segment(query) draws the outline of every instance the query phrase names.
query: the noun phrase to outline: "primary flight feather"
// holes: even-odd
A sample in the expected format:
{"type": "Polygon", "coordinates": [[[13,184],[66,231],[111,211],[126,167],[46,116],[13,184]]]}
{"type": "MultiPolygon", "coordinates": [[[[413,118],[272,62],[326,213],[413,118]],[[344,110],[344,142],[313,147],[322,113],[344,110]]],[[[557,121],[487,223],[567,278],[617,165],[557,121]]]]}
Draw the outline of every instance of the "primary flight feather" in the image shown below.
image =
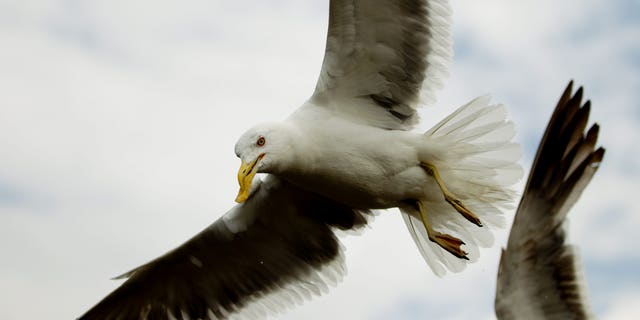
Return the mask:
{"type": "Polygon", "coordinates": [[[521,177],[519,146],[511,141],[514,133],[512,122],[506,121],[505,107],[490,104],[487,97],[478,98],[463,106],[426,133],[408,131],[418,122],[417,107],[434,100],[434,91],[440,88],[452,55],[449,3],[443,0],[417,1],[331,0],[325,57],[316,88],[310,99],[283,121],[256,125],[241,136],[234,149],[242,163],[238,175],[240,190],[236,199],[239,203],[220,219],[180,247],[124,275],[126,282],[85,314],[80,319],[175,318],[179,319],[224,318],[243,312],[254,316],[269,313],[324,291],[326,284],[338,281],[343,271],[340,245],[334,233],[335,229],[353,229],[365,225],[370,211],[376,209],[399,208],[422,256],[436,274],[443,275],[447,270],[457,272],[478,258],[478,247],[492,245],[492,228],[504,226],[501,209],[511,204],[515,194],[508,188],[521,177]],[[257,178],[256,173],[267,173],[265,180],[257,178]]]}
{"type": "Polygon", "coordinates": [[[524,319],[592,319],[593,315],[588,300],[585,280],[576,248],[567,244],[564,226],[567,214],[588,184],[603,160],[605,149],[601,147],[596,148],[599,126],[595,125],[585,132],[590,110],[590,102],[582,103],[583,88],[572,94],[572,81],[563,93],[551,118],[541,142],[526,186],[511,229],[507,246],[502,252],[498,274],[495,302],[496,316],[501,320],[524,319]]]}

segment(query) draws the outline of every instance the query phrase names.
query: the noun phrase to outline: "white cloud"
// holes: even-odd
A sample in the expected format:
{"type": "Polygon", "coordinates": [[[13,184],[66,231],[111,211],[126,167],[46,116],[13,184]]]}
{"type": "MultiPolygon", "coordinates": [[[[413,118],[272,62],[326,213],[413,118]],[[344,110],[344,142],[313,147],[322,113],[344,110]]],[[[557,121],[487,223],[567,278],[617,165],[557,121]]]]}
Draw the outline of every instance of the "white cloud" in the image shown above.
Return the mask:
{"type": "Polygon", "coordinates": [[[622,320],[626,319],[631,320],[640,317],[640,306],[637,302],[640,298],[638,291],[632,292],[624,292],[620,294],[614,299],[611,307],[602,317],[603,320],[622,320]]]}
{"type": "MultiPolygon", "coordinates": [[[[237,163],[232,147],[240,133],[258,121],[284,118],[311,93],[321,64],[328,1],[251,3],[212,1],[53,1],[0,2],[0,71],[0,194],[4,187],[18,195],[12,202],[0,200],[0,250],[12,258],[0,264],[1,299],[8,305],[0,311],[0,319],[71,318],[78,316],[118,284],[108,279],[162,253],[192,236],[232,206],[237,163]]],[[[613,262],[638,255],[629,244],[638,241],[635,195],[640,164],[636,158],[639,133],[638,89],[638,23],[617,22],[615,5],[598,1],[493,1],[454,3],[455,28],[460,50],[437,108],[423,109],[423,119],[431,124],[472,97],[489,92],[508,105],[530,155],[560,92],[571,76],[584,85],[594,104],[592,119],[602,124],[601,140],[608,148],[605,163],[572,214],[572,237],[588,260],[613,262]],[[621,209],[612,220],[610,207],[621,209]]],[[[439,279],[433,276],[422,260],[396,211],[384,212],[362,236],[344,238],[350,275],[328,294],[281,316],[285,319],[341,317],[375,319],[410,304],[418,305],[414,319],[433,309],[441,318],[491,318],[498,249],[484,250],[481,261],[462,274],[439,279]]],[[[605,316],[632,313],[613,301],[596,312],[605,316]]],[[[617,291],[626,281],[607,274],[617,291]]],[[[501,232],[496,243],[503,244],[507,232],[501,232]]],[[[638,289],[630,287],[632,298],[638,289]]]]}

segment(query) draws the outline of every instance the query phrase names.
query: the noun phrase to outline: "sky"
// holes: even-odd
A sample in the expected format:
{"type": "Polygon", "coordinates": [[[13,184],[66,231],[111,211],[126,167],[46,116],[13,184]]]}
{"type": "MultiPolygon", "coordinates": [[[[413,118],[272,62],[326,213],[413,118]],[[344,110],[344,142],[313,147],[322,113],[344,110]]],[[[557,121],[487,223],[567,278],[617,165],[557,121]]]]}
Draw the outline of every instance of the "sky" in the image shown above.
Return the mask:
{"type": "MultiPolygon", "coordinates": [[[[69,319],[79,316],[121,283],[110,279],[181,244],[230,209],[237,190],[236,173],[239,163],[232,150],[238,136],[254,123],[284,118],[311,95],[322,61],[327,23],[328,1],[257,1],[45,0],[23,1],[0,0],[0,287],[0,319],[69,319]]],[[[593,310],[600,319],[636,319],[640,317],[640,231],[640,204],[636,198],[640,185],[640,55],[640,0],[520,0],[453,1],[455,56],[449,77],[434,106],[421,109],[423,131],[471,98],[488,93],[507,106],[524,149],[523,167],[528,168],[555,103],[570,78],[583,86],[593,105],[591,120],[601,124],[600,143],[607,148],[604,163],[570,215],[569,240],[580,247],[593,310]]],[[[423,261],[396,209],[381,213],[362,235],[343,236],[348,275],[327,294],[281,314],[276,319],[492,319],[499,246],[505,245],[508,230],[498,231],[496,245],[481,252],[480,260],[462,273],[436,278],[423,261]]]]}

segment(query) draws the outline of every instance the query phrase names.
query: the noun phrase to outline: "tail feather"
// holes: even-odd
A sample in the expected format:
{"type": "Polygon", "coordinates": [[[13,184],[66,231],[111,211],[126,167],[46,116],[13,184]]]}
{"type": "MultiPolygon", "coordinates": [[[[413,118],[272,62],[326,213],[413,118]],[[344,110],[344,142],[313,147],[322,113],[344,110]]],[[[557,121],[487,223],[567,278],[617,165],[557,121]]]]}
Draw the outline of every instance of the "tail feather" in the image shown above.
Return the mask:
{"type": "MultiPolygon", "coordinates": [[[[439,248],[441,250],[435,250],[431,247],[434,245],[428,238],[428,236],[420,218],[413,214],[406,214],[407,211],[403,210],[403,218],[423,258],[436,275],[443,276],[447,270],[454,272],[462,272],[466,266],[455,260],[460,260],[449,253],[439,248]]],[[[477,257],[477,254],[472,255],[477,257]]]]}
{"type": "Polygon", "coordinates": [[[453,193],[480,218],[484,226],[478,227],[472,224],[463,217],[439,195],[425,201],[424,205],[433,227],[436,231],[450,234],[463,240],[466,245],[462,247],[468,254],[469,260],[458,259],[429,240],[418,213],[411,207],[401,208],[404,220],[423,257],[436,275],[442,276],[448,271],[459,272],[465,269],[467,263],[477,261],[479,254],[479,247],[490,247],[494,241],[492,229],[505,227],[505,220],[502,210],[511,208],[517,194],[509,187],[521,179],[523,172],[521,167],[517,162],[521,157],[521,150],[519,145],[511,141],[515,135],[514,124],[506,120],[506,111],[503,105],[490,105],[488,95],[473,100],[460,108],[425,133],[425,143],[441,147],[427,150],[444,150],[444,154],[428,155],[428,161],[435,165],[448,189],[453,193]]]}
{"type": "Polygon", "coordinates": [[[455,111],[437,124],[424,134],[428,136],[438,136],[443,137],[448,136],[453,132],[462,129],[468,129],[480,127],[482,125],[492,122],[504,122],[500,120],[505,118],[505,110],[503,106],[499,105],[495,105],[489,106],[490,96],[482,96],[473,100],[455,111]]]}

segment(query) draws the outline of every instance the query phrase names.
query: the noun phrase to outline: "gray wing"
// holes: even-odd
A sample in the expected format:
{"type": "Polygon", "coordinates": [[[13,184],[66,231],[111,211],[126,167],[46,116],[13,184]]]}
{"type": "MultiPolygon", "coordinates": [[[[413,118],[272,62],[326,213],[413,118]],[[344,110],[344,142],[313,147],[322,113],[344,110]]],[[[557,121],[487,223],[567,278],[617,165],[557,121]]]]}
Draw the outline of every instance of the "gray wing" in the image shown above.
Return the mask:
{"type": "Polygon", "coordinates": [[[495,307],[497,319],[587,319],[592,318],[582,269],[576,249],[566,244],[566,237],[563,225],[567,214],[595,173],[604,156],[604,148],[595,149],[598,133],[598,126],[594,125],[584,134],[590,110],[590,101],[582,105],[582,87],[571,97],[573,83],[569,83],[554,112],[541,142],[521,201],[518,208],[510,234],[506,250],[503,250],[498,274],[495,307]]]}
{"type": "Polygon", "coordinates": [[[450,27],[451,10],[448,0],[331,0],[329,22],[325,55],[319,79],[311,102],[337,109],[344,116],[364,121],[371,125],[395,129],[408,129],[418,121],[416,109],[420,102],[429,103],[435,101],[435,91],[441,87],[453,54],[450,27]],[[340,110],[347,107],[351,110],[340,110]]]}
{"type": "Polygon", "coordinates": [[[366,214],[355,211],[311,193],[293,187],[271,175],[247,202],[236,207],[193,238],[174,250],[122,276],[129,279],[83,315],[80,319],[197,319],[221,319],[240,312],[252,318],[273,312],[325,291],[328,283],[339,281],[343,271],[340,246],[332,228],[351,229],[366,225],[366,214]]]}

